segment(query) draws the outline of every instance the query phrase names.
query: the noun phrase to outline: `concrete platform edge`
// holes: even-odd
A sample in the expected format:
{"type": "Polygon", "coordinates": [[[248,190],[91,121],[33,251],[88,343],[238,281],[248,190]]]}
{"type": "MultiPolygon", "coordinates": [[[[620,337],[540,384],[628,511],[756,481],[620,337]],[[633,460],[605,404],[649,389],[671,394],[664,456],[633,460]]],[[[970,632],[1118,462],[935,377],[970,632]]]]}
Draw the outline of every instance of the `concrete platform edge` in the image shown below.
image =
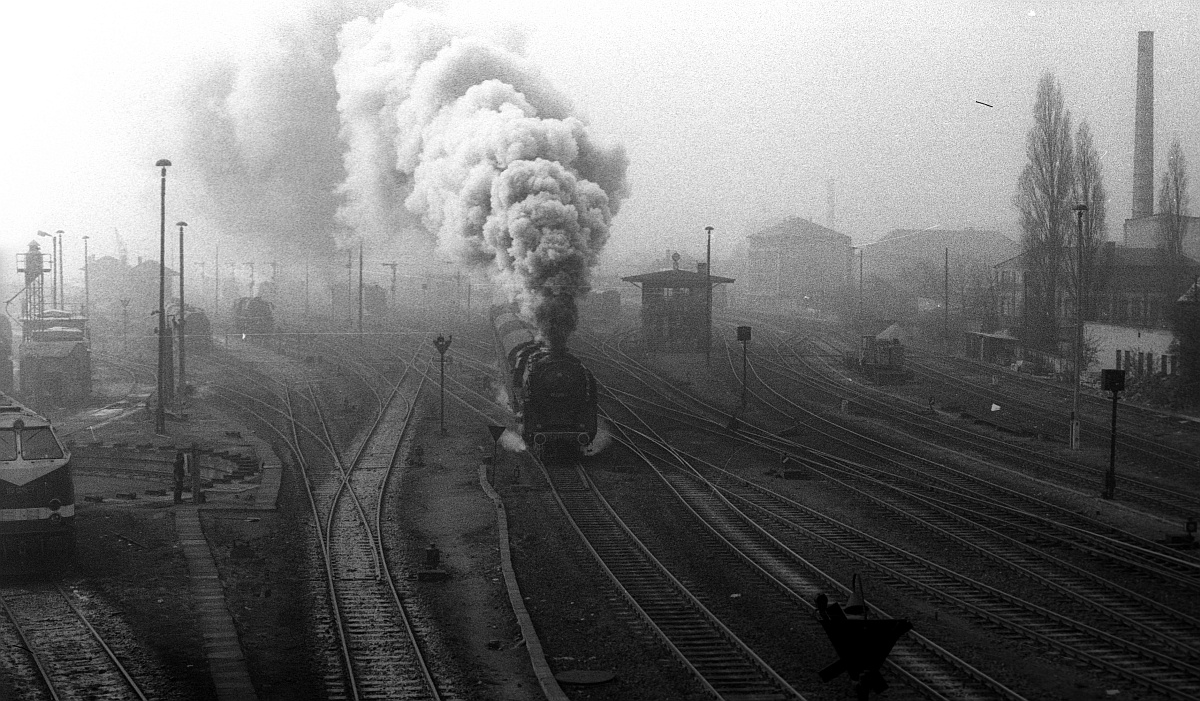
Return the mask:
{"type": "Polygon", "coordinates": [[[507,519],[502,498],[487,481],[487,468],[482,463],[478,469],[480,486],[495,505],[498,529],[498,537],[502,570],[509,600],[521,629],[532,667],[541,686],[545,697],[549,701],[569,701],[550,669],[532,621],[524,604],[512,565],[507,519]]]}

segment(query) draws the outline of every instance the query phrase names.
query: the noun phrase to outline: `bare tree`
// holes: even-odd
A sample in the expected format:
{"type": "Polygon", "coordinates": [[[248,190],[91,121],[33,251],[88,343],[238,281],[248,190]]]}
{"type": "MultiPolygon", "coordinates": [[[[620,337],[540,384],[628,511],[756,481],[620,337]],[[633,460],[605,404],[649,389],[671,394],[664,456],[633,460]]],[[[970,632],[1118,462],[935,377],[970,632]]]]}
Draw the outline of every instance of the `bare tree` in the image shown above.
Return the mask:
{"type": "Polygon", "coordinates": [[[1024,333],[1028,341],[1044,348],[1054,349],[1058,333],[1059,276],[1063,270],[1064,247],[1071,229],[1071,211],[1074,170],[1070,112],[1065,107],[1062,91],[1055,76],[1047,71],[1039,80],[1034,107],[1034,124],[1027,136],[1027,162],[1019,178],[1014,203],[1019,211],[1023,246],[1031,278],[1024,333]]]}
{"type": "Polygon", "coordinates": [[[1186,161],[1179,138],[1175,137],[1167,154],[1167,167],[1162,176],[1159,194],[1159,213],[1171,215],[1173,221],[1170,222],[1164,238],[1164,247],[1170,252],[1182,254],[1183,218],[1188,215],[1190,205],[1188,195],[1189,179],[1187,173],[1186,161]]]}
{"type": "Polygon", "coordinates": [[[1159,245],[1167,253],[1169,272],[1163,277],[1164,301],[1172,307],[1173,350],[1179,357],[1180,371],[1176,383],[1173,401],[1177,405],[1194,406],[1200,402],[1200,305],[1196,298],[1196,291],[1193,287],[1191,298],[1182,304],[1175,301],[1192,283],[1184,256],[1183,241],[1190,207],[1188,197],[1188,178],[1185,159],[1179,139],[1175,137],[1168,151],[1167,167],[1162,175],[1158,199],[1160,215],[1166,215],[1159,245]]]}
{"type": "Polygon", "coordinates": [[[1088,207],[1083,217],[1082,271],[1075,270],[1079,265],[1077,250],[1077,231],[1073,229],[1068,235],[1070,254],[1065,262],[1069,275],[1067,280],[1073,299],[1079,300],[1083,320],[1092,320],[1096,319],[1096,299],[1104,284],[1104,277],[1100,270],[1103,263],[1103,249],[1106,238],[1106,196],[1101,161],[1086,119],[1081,121],[1076,133],[1074,148],[1074,185],[1071,199],[1074,204],[1082,204],[1088,207]]]}

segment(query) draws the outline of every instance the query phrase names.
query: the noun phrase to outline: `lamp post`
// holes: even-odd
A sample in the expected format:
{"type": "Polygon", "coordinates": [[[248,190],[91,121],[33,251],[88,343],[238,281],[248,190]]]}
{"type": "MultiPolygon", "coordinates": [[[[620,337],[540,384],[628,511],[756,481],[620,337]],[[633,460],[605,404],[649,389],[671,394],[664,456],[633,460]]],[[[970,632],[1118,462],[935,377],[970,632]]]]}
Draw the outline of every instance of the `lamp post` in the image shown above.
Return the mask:
{"type": "Polygon", "coordinates": [[[446,434],[444,419],[444,378],[445,354],[451,346],[453,337],[451,334],[448,339],[440,335],[433,342],[440,355],[439,361],[440,367],[440,429],[442,434],[446,434]]]}
{"type": "Polygon", "coordinates": [[[180,397],[184,397],[186,393],[186,331],[185,327],[186,311],[184,292],[184,267],[185,263],[184,246],[184,228],[188,226],[186,222],[180,221],[175,224],[179,229],[179,317],[178,321],[179,333],[179,362],[178,393],[180,397]]]}
{"type": "Polygon", "coordinates": [[[1076,215],[1077,233],[1076,298],[1076,335],[1074,347],[1074,374],[1072,408],[1070,427],[1070,449],[1075,450],[1080,450],[1079,392],[1081,375],[1083,333],[1082,299],[1083,289],[1083,215],[1089,208],[1084,204],[1077,204],[1072,208],[1076,215]]]}
{"type": "Polygon", "coordinates": [[[52,253],[50,257],[52,277],[52,293],[51,308],[57,308],[57,296],[56,292],[57,276],[56,268],[54,267],[57,263],[57,253],[54,235],[43,231],[38,230],[36,236],[43,237],[47,237],[51,238],[52,253]]]}
{"type": "Polygon", "coordinates": [[[166,350],[166,333],[165,280],[165,204],[167,168],[173,164],[167,159],[159,159],[154,166],[161,168],[160,209],[160,287],[158,317],[158,347],[157,386],[158,398],[155,414],[155,431],[159,434],[165,434],[165,404],[169,390],[166,386],[164,369],[166,350]]]}
{"type": "Polygon", "coordinates": [[[711,226],[706,226],[705,229],[707,236],[706,261],[706,362],[710,364],[711,358],[712,324],[712,294],[711,271],[711,233],[715,228],[711,226]]]}

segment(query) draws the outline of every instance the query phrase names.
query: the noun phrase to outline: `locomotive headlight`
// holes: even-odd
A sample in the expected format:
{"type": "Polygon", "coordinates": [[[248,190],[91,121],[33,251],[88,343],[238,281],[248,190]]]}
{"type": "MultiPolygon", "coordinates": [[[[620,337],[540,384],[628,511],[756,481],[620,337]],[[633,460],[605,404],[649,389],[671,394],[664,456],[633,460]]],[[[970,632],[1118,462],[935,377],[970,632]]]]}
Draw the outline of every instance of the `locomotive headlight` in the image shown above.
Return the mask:
{"type": "Polygon", "coordinates": [[[57,512],[61,507],[61,502],[57,499],[52,499],[49,504],[49,509],[53,512],[57,512]]]}
{"type": "Polygon", "coordinates": [[[587,433],[579,433],[577,436],[577,440],[580,446],[586,446],[590,441],[589,437],[587,433]]]}
{"type": "Polygon", "coordinates": [[[50,521],[55,524],[59,523],[63,517],[58,513],[56,512],[51,514],[50,521]]]}

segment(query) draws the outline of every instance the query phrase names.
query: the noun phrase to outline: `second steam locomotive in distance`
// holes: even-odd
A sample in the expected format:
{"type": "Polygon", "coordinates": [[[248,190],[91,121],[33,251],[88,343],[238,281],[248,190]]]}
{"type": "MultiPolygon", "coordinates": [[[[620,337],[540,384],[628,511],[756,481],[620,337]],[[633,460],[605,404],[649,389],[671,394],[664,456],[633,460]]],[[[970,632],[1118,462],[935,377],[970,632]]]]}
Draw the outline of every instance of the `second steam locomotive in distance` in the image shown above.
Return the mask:
{"type": "Polygon", "coordinates": [[[537,453],[547,450],[565,450],[577,454],[584,453],[596,437],[598,417],[596,380],[590,370],[575,356],[563,349],[552,351],[547,344],[538,339],[535,329],[517,315],[511,307],[500,306],[492,308],[492,319],[506,363],[512,408],[522,421],[522,436],[527,446],[537,453]]]}

